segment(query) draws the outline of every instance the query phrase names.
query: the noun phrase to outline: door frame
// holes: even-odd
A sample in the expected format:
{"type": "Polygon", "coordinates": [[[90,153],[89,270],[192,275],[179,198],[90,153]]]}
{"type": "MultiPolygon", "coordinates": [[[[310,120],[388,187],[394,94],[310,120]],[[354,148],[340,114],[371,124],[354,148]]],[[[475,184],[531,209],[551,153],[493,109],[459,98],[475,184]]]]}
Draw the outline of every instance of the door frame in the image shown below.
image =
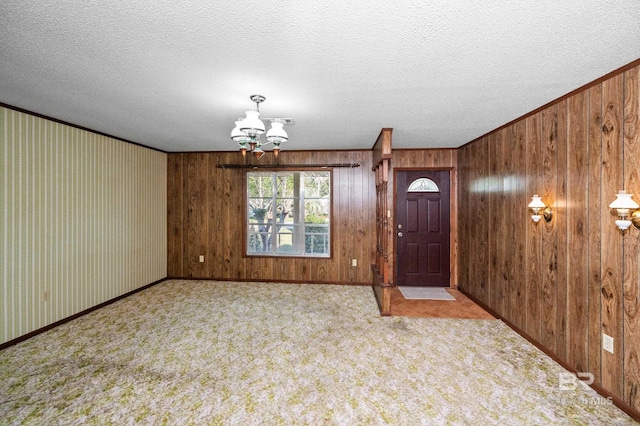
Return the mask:
{"type": "Polygon", "coordinates": [[[450,284],[448,288],[457,289],[458,285],[457,278],[457,230],[457,167],[399,167],[393,169],[393,194],[392,215],[393,231],[392,235],[393,265],[393,286],[397,286],[397,273],[398,269],[397,244],[396,232],[397,232],[398,219],[396,216],[397,196],[397,172],[422,171],[449,171],[450,197],[450,261],[450,284]]]}

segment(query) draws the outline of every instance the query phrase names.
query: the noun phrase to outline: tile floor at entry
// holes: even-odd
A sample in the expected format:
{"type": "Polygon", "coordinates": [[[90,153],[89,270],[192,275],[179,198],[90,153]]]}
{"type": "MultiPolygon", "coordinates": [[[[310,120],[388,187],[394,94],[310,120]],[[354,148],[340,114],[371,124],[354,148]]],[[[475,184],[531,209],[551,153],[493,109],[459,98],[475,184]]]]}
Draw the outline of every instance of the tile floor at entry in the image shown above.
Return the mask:
{"type": "Polygon", "coordinates": [[[405,299],[400,291],[397,287],[392,287],[391,292],[391,316],[401,316],[425,318],[449,318],[472,319],[495,319],[494,317],[458,290],[447,288],[446,290],[455,297],[456,301],[434,300],[423,300],[405,299]]]}

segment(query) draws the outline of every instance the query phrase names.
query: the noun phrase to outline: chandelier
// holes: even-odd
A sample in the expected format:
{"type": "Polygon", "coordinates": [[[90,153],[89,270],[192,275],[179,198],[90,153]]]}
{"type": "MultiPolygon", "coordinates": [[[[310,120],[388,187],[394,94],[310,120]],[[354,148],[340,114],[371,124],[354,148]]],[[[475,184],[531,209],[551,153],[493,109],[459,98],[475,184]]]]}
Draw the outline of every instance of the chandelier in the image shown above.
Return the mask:
{"type": "Polygon", "coordinates": [[[254,155],[256,159],[260,159],[266,152],[261,148],[269,144],[273,144],[274,157],[278,157],[280,149],[280,143],[288,141],[288,136],[283,127],[285,120],[277,118],[273,119],[269,119],[272,127],[266,133],[266,142],[262,141],[260,136],[265,132],[265,126],[260,117],[259,106],[266,98],[260,95],[253,95],[249,97],[256,105],[255,110],[251,111],[246,111],[246,117],[235,122],[235,126],[231,133],[231,139],[238,144],[244,158],[248,150],[254,155]]]}

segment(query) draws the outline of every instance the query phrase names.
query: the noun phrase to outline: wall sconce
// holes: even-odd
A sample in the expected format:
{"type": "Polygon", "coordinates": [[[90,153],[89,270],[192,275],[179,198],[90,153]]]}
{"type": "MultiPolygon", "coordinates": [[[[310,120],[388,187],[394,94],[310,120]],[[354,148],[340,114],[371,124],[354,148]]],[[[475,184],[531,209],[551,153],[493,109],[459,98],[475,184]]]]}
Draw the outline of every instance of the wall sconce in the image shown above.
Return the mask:
{"type": "Polygon", "coordinates": [[[616,224],[623,233],[633,224],[637,229],[640,229],[640,205],[631,199],[632,194],[627,194],[624,189],[618,192],[617,197],[609,206],[611,209],[615,209],[620,219],[615,221],[616,224]],[[630,215],[630,219],[626,218],[630,215]]]}
{"type": "Polygon", "coordinates": [[[543,216],[546,222],[550,222],[553,214],[551,208],[546,206],[542,201],[540,196],[536,194],[532,196],[532,201],[528,204],[528,208],[532,210],[534,214],[530,216],[534,222],[538,223],[543,216]]]}

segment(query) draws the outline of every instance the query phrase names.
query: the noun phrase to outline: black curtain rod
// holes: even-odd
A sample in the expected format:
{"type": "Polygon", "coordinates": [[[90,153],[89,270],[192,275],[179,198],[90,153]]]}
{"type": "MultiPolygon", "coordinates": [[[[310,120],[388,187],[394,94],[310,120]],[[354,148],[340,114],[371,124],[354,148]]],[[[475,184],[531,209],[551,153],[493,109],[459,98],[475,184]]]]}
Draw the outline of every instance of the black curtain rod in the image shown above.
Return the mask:
{"type": "Polygon", "coordinates": [[[215,167],[223,169],[299,169],[312,168],[316,169],[321,168],[355,168],[360,167],[360,163],[336,163],[332,164],[275,164],[271,165],[265,164],[219,164],[215,167]]]}

